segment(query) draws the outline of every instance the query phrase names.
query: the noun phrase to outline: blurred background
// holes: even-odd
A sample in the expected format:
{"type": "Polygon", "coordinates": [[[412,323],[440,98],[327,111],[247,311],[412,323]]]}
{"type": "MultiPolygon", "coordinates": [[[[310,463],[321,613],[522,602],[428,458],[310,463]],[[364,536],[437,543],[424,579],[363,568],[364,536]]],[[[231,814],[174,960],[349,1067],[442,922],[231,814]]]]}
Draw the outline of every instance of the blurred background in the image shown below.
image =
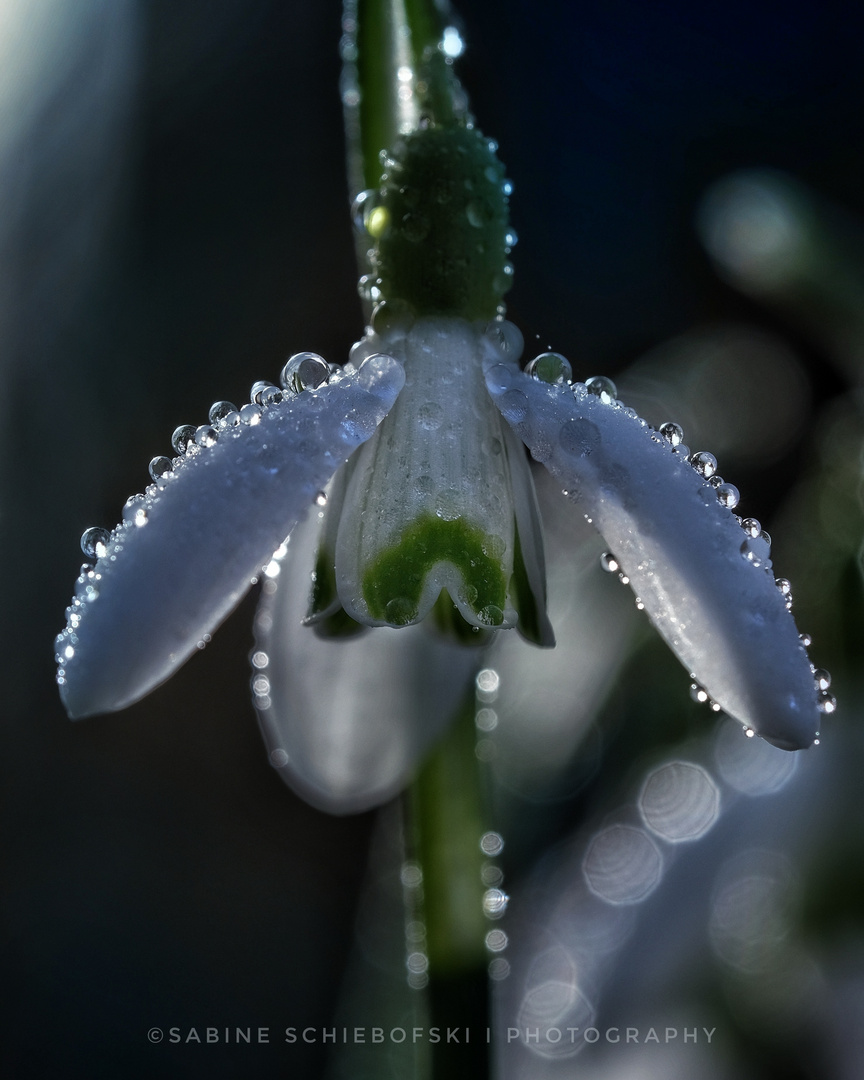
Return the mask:
{"type": "MultiPolygon", "coordinates": [[[[578,378],[605,373],[652,423],[679,420],[693,449],[709,449],[774,539],[775,571],[792,579],[798,625],[813,634],[813,660],[831,670],[841,705],[814,751],[780,759],[690,698],[688,676],[653,638],[625,590],[597,564],[600,543],[556,518],[549,527],[580,608],[560,613],[573,687],[545,674],[550,712],[508,703],[503,680],[485,754],[496,781],[512,967],[500,983],[500,1017],[521,1022],[717,1028],[713,1045],[587,1046],[576,1060],[585,1077],[859,1077],[864,1071],[864,817],[860,808],[861,714],[861,377],[864,370],[864,97],[860,16],[813,3],[708,5],[463,0],[461,73],[482,130],[496,138],[512,179],[516,277],[508,309],[529,344],[566,353],[578,378]],[[580,636],[609,643],[601,656],[579,651],[580,636]]],[[[306,807],[269,768],[248,697],[253,595],[172,682],[120,715],[69,724],[55,694],[52,649],[80,562],[78,539],[87,525],[112,525],[179,423],[201,423],[213,399],[244,400],[254,379],[275,378],[288,354],[307,348],[340,361],[362,331],[346,190],[339,81],[340,5],[294,1],[0,0],[0,404],[3,563],[9,569],[3,666],[3,1076],[12,1077],[324,1076],[326,1046],[281,1043],[284,1027],[328,1024],[338,1008],[377,815],[335,819],[306,807]],[[271,1046],[150,1045],[148,1028],[271,1027],[271,1046]]],[[[574,1061],[553,1047],[516,1043],[499,1060],[503,1077],[573,1076],[574,1061]]]]}

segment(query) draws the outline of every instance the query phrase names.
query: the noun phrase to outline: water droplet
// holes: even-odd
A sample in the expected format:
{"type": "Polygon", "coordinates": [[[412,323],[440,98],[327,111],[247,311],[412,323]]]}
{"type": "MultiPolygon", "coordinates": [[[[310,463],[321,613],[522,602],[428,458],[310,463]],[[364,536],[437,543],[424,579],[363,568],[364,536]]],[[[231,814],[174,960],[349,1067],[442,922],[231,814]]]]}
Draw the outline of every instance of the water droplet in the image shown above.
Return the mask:
{"type": "Polygon", "coordinates": [[[261,407],[253,403],[247,403],[242,406],[239,413],[242,423],[253,426],[259,423],[261,418],[261,407]]]}
{"type": "Polygon", "coordinates": [[[416,618],[417,610],[411,600],[405,597],[397,597],[389,601],[386,606],[385,611],[388,623],[397,626],[407,625],[416,618]]]}
{"type": "Polygon", "coordinates": [[[763,529],[761,532],[761,538],[766,545],[770,548],[772,541],[771,537],[769,533],[763,529]]]}
{"type": "Polygon", "coordinates": [[[260,397],[261,393],[273,385],[269,380],[257,380],[252,386],[250,392],[250,402],[256,404],[261,404],[260,397]]]}
{"type": "Polygon", "coordinates": [[[768,546],[761,535],[754,537],[748,534],[743,541],[740,547],[740,551],[743,557],[755,567],[760,567],[768,563],[770,550],[768,546]]]}
{"type": "Polygon", "coordinates": [[[805,632],[799,634],[799,639],[801,643],[805,649],[810,648],[813,640],[811,635],[805,632]]]}
{"type": "Polygon", "coordinates": [[[527,397],[520,391],[514,389],[506,392],[500,399],[499,407],[502,414],[509,423],[520,423],[527,415],[529,406],[527,397]]]}
{"type": "Polygon", "coordinates": [[[145,496],[142,494],[136,494],[127,499],[122,511],[122,518],[125,522],[134,520],[136,513],[142,506],[145,501],[145,496]]]}
{"type": "Polygon", "coordinates": [[[818,704],[819,711],[825,714],[831,714],[835,712],[837,708],[837,700],[833,695],[827,692],[823,692],[820,696],[818,704]]]}
{"type": "Polygon", "coordinates": [[[757,519],[750,517],[742,519],[741,527],[748,536],[754,538],[759,538],[762,534],[762,530],[760,522],[757,519]]]}
{"type": "Polygon", "coordinates": [[[715,457],[708,452],[702,451],[694,454],[690,457],[690,462],[694,469],[702,476],[707,479],[713,476],[717,470],[717,462],[715,457]]]}
{"type": "Polygon", "coordinates": [[[744,733],[747,738],[752,738],[756,735],[754,729],[744,726],[744,733]]]}
{"type": "Polygon", "coordinates": [[[352,223],[357,231],[362,233],[368,230],[368,222],[369,216],[377,206],[379,197],[378,191],[374,189],[367,189],[359,193],[352,203],[351,212],[352,223]]]}
{"type": "Polygon", "coordinates": [[[202,425],[196,430],[195,439],[196,444],[204,448],[208,448],[214,446],[218,439],[218,432],[213,426],[207,425],[202,425]]]}
{"type": "Polygon", "coordinates": [[[791,593],[792,591],[791,582],[787,579],[779,577],[775,579],[775,583],[778,589],[784,597],[791,598],[791,593]]]}
{"type": "Polygon", "coordinates": [[[181,455],[185,454],[190,443],[194,443],[196,427],[192,425],[180,425],[175,430],[172,436],[171,442],[173,448],[177,454],[181,455]]]}
{"type": "Polygon", "coordinates": [[[486,339],[493,348],[502,358],[517,359],[521,354],[523,346],[522,334],[514,324],[504,319],[497,319],[487,324],[484,334],[486,339]]]}
{"type": "Polygon", "coordinates": [[[673,447],[679,445],[683,442],[684,436],[683,428],[678,424],[672,421],[661,424],[658,430],[662,437],[668,441],[673,447]]]}
{"type": "Polygon", "coordinates": [[[283,400],[283,391],[277,386],[271,384],[260,390],[256,397],[258,404],[265,408],[278,403],[283,400]]]}
{"type": "Polygon", "coordinates": [[[506,178],[501,185],[501,190],[503,195],[508,198],[512,195],[514,188],[512,181],[506,178]]]}
{"type": "Polygon", "coordinates": [[[107,546],[111,535],[108,530],[98,527],[90,527],[82,534],[80,542],[82,552],[89,559],[96,559],[104,557],[107,553],[107,546]]]}
{"type": "Polygon", "coordinates": [[[700,704],[705,704],[710,700],[707,692],[698,684],[694,682],[690,686],[690,697],[696,702],[700,704]]]}
{"type": "Polygon", "coordinates": [[[503,890],[494,887],[487,890],[483,898],[483,908],[485,913],[491,918],[499,918],[505,913],[509,898],[503,890]]]}
{"type": "Polygon", "coordinates": [[[503,839],[499,833],[492,831],[488,831],[481,836],[480,841],[480,847],[484,854],[493,857],[500,855],[504,847],[504,843],[503,839]]]}
{"type": "Polygon", "coordinates": [[[498,607],[494,605],[487,605],[477,613],[478,617],[485,625],[492,626],[500,626],[504,620],[504,615],[502,610],[498,607]]]}
{"type": "Polygon", "coordinates": [[[585,387],[591,393],[599,397],[604,404],[610,404],[617,399],[617,389],[614,382],[610,379],[604,376],[592,376],[585,381],[585,387]]]}
{"type": "Polygon", "coordinates": [[[466,208],[466,216],[469,223],[472,227],[481,228],[486,224],[488,212],[484,204],[476,201],[471,201],[466,208]]]}
{"type": "Polygon", "coordinates": [[[569,454],[580,457],[588,457],[601,447],[601,434],[599,428],[590,420],[583,418],[570,418],[560,426],[558,439],[560,446],[569,454]]]}
{"type": "Polygon", "coordinates": [[[620,566],[614,555],[611,552],[607,551],[600,554],[600,564],[602,569],[608,573],[618,573],[620,566]]]}
{"type": "Polygon", "coordinates": [[[366,302],[375,303],[381,301],[381,281],[376,275],[372,274],[360,276],[357,287],[360,298],[366,302]]]}
{"type": "Polygon", "coordinates": [[[211,424],[222,427],[229,426],[233,426],[239,423],[239,417],[237,408],[233,403],[226,401],[217,401],[212,404],[209,410],[208,417],[211,424]]]}
{"type": "Polygon", "coordinates": [[[735,508],[738,504],[740,497],[739,491],[734,485],[726,483],[722,483],[716,487],[716,493],[718,501],[725,507],[729,509],[735,508]]]}
{"type": "Polygon", "coordinates": [[[164,456],[156,456],[149,462],[149,472],[153,481],[158,484],[162,481],[163,482],[171,476],[173,470],[173,466],[171,460],[164,456]]]}
{"type": "Polygon", "coordinates": [[[505,233],[505,245],[508,250],[516,246],[518,242],[518,234],[511,228],[505,233]]]}
{"type": "Polygon", "coordinates": [[[813,673],[817,688],[821,691],[826,691],[830,686],[832,681],[830,673],[824,669],[817,668],[813,673]]]}
{"type": "Polygon", "coordinates": [[[572,369],[568,360],[561,354],[550,351],[538,355],[526,365],[525,372],[537,380],[552,385],[563,385],[572,381],[572,369]]]}

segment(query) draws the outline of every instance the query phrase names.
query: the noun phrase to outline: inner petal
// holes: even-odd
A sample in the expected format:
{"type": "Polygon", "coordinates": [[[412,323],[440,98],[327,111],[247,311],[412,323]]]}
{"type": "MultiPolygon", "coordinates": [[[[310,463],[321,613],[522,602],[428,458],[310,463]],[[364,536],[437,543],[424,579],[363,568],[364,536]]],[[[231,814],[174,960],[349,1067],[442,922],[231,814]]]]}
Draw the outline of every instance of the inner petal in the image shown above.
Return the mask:
{"type": "Polygon", "coordinates": [[[454,317],[420,318],[408,328],[390,328],[375,345],[376,350],[384,343],[405,363],[406,385],[387,421],[358,458],[345,500],[336,546],[336,583],[345,611],[359,621],[375,625],[405,626],[423,619],[445,588],[466,622],[479,627],[513,627],[518,618],[509,596],[515,549],[514,502],[500,417],[485,387],[482,371],[482,327],[454,317]]]}

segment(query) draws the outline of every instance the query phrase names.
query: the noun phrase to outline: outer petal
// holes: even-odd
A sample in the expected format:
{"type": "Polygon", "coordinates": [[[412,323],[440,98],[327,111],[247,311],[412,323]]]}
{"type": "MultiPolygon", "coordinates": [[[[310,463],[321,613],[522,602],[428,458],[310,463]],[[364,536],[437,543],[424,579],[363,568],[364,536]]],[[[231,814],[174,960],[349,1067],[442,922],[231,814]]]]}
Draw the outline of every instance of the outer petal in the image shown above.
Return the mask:
{"type": "Polygon", "coordinates": [[[820,717],[817,690],[807,654],[771,572],[767,543],[753,548],[733,514],[718,502],[715,489],[678,452],[631,411],[604,401],[581,385],[549,386],[521,373],[512,365],[488,365],[488,387],[504,416],[604,536],[658,631],[711,698],[742,723],[785,750],[809,746],[817,735],[820,717]]]}
{"type": "Polygon", "coordinates": [[[120,709],[136,701],[174,673],[240,601],[254,578],[337,468],[359,444],[368,439],[391,406],[405,379],[401,367],[392,357],[377,356],[343,379],[266,407],[257,422],[223,430],[215,444],[194,455],[176,459],[170,478],[151,488],[135,519],[117,526],[93,570],[82,574],[69,615],[71,621],[58,640],[58,684],[71,718],[120,709]]]}
{"type": "Polygon", "coordinates": [[[403,788],[419,756],[449,722],[467,694],[482,657],[479,650],[461,646],[422,625],[395,629],[379,627],[345,638],[321,637],[304,621],[320,524],[311,516],[293,532],[286,554],[269,567],[256,620],[256,649],[252,655],[254,700],[270,759],[285,781],[310,803],[331,813],[355,813],[379,804],[403,788]]]}

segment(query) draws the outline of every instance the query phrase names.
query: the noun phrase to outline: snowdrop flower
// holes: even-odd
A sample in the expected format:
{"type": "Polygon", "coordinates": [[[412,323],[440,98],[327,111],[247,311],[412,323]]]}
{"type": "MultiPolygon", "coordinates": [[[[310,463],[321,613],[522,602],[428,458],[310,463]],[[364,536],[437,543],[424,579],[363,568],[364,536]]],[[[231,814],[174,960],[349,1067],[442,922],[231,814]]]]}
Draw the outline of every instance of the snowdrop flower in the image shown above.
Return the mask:
{"type": "MultiPolygon", "coordinates": [[[[477,647],[499,631],[519,634],[534,647],[553,647],[555,637],[547,615],[542,529],[524,444],[602,534],[611,550],[605,565],[629,581],[652,622],[690,673],[695,692],[781,748],[808,747],[817,736],[821,712],[833,709],[826,674],[814,671],[790,613],[789,583],[773,577],[769,539],[755,519],[736,519],[737,490],[720,478],[711,453],[689,451],[675,423],[655,430],[619,402],[612,381],[598,376],[575,384],[567,360],[555,353],[541,354],[520,371],[521,334],[503,318],[503,297],[512,280],[509,186],[494,143],[482,137],[453,95],[444,101],[421,98],[423,81],[407,67],[399,69],[403,130],[384,156],[380,186],[359,196],[353,211],[370,254],[360,291],[374,306],[369,327],[341,369],[308,352],[290,358],[277,385],[258,382],[243,408],[217,401],[206,424],[174,432],[174,456],[153,458],[148,491],[130,499],[115,530],[89,529],[81,541],[87,557],[57,650],[59,688],[71,718],[123,709],[160,684],[203,645],[256,579],[264,580],[251,665],[253,695],[272,763],[311,803],[350,812],[382,801],[404,784],[418,756],[457,708],[479,667],[477,647]]],[[[445,47],[431,60],[450,64],[445,47]]]]}

